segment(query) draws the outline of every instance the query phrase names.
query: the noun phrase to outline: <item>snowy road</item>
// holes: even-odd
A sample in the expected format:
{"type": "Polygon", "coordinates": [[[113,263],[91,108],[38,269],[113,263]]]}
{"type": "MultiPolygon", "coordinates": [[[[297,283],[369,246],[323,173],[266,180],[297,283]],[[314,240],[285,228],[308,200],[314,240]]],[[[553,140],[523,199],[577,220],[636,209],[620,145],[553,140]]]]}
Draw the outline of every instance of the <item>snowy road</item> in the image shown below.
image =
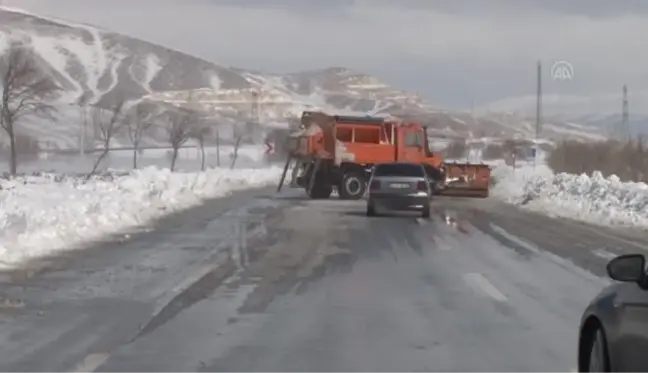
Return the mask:
{"type": "Polygon", "coordinates": [[[602,278],[605,263],[615,254],[644,250],[648,245],[638,234],[610,230],[525,212],[493,200],[437,199],[432,219],[426,222],[411,216],[365,218],[363,203],[334,200],[312,201],[288,197],[251,197],[254,192],[246,192],[169,219],[152,232],[136,234],[126,243],[106,243],[75,258],[51,262],[54,268],[29,278],[22,287],[20,274],[6,274],[3,290],[10,299],[25,299],[25,305],[5,301],[0,332],[0,366],[3,370],[60,371],[416,371],[567,371],[575,369],[577,328],[580,315],[587,302],[608,282],[602,278]],[[266,235],[249,237],[244,249],[234,251],[223,235],[231,232],[220,216],[227,210],[231,216],[253,216],[249,232],[266,235]],[[264,216],[264,229],[254,223],[264,216]]]}

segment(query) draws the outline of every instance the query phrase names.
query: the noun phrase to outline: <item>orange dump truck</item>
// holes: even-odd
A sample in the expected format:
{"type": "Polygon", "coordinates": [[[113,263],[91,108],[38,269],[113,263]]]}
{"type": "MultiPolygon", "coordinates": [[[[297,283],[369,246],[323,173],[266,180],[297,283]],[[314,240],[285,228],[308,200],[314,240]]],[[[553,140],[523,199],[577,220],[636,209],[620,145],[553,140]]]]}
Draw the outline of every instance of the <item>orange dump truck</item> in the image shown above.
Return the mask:
{"type": "Polygon", "coordinates": [[[367,182],[373,165],[378,163],[401,162],[413,162],[425,165],[429,175],[434,181],[437,194],[462,196],[467,195],[487,197],[490,178],[490,167],[484,164],[444,164],[441,155],[430,150],[426,128],[418,123],[377,117],[372,117],[328,115],[322,112],[304,111],[301,119],[302,129],[290,135],[286,145],[288,156],[278,190],[283,186],[288,169],[295,159],[291,186],[303,188],[311,198],[329,198],[335,187],[341,199],[359,199],[364,196],[367,182]]]}

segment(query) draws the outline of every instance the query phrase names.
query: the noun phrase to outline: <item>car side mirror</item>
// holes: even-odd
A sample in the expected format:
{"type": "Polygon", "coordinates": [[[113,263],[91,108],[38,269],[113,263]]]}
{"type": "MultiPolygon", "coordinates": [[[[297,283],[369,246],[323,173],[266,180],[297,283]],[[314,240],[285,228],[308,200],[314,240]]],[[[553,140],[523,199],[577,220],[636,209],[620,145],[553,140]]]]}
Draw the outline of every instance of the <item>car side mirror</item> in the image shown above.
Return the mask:
{"type": "Polygon", "coordinates": [[[629,254],[619,256],[611,260],[606,267],[608,274],[613,280],[624,282],[638,282],[644,278],[646,260],[643,254],[629,254]]]}

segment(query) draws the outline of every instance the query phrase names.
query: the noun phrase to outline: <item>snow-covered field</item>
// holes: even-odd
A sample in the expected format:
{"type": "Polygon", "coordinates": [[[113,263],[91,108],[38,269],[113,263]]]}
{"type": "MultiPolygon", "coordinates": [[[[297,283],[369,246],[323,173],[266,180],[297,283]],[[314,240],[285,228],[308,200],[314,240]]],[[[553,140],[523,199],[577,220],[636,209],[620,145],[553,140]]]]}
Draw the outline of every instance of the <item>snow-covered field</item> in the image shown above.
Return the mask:
{"type": "MultiPolygon", "coordinates": [[[[85,155],[60,155],[43,153],[37,160],[19,162],[19,173],[30,173],[43,171],[70,174],[81,174],[89,172],[93,167],[97,154],[85,155]]],[[[239,148],[237,160],[235,164],[236,168],[244,168],[265,166],[264,147],[256,145],[244,145],[239,148]]],[[[161,168],[168,168],[170,164],[171,149],[145,149],[138,154],[138,168],[153,166],[161,168]]],[[[99,169],[133,170],[133,150],[112,150],[102,162],[99,169]]],[[[189,171],[199,171],[201,166],[201,155],[199,149],[192,147],[180,149],[176,165],[176,170],[189,171]]],[[[205,163],[207,168],[219,167],[216,147],[205,147],[205,163]]],[[[219,150],[220,154],[220,166],[229,167],[232,160],[233,146],[221,146],[219,150]]],[[[8,172],[8,160],[0,160],[0,172],[8,172]]]]}

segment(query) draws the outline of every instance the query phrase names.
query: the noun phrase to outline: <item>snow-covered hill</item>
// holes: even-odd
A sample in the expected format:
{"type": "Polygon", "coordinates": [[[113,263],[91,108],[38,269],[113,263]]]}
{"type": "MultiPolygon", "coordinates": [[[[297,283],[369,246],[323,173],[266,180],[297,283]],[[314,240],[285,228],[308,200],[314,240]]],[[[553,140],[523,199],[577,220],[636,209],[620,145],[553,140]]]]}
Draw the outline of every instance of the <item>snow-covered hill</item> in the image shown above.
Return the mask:
{"type": "MultiPolygon", "coordinates": [[[[623,94],[620,88],[618,93],[594,93],[588,96],[562,95],[553,94],[543,96],[543,111],[548,119],[562,123],[579,123],[580,125],[597,128],[601,132],[607,134],[621,132],[623,94]]],[[[648,134],[648,90],[634,90],[630,89],[628,93],[629,114],[630,134],[648,134]]],[[[508,98],[496,101],[477,109],[480,114],[486,114],[490,112],[510,112],[517,116],[533,116],[536,109],[536,96],[522,96],[508,98]]]]}
{"type": "MultiPolygon", "coordinates": [[[[394,88],[375,77],[338,67],[283,75],[269,74],[226,67],[157,45],[92,26],[34,15],[18,9],[0,7],[0,37],[9,33],[28,35],[36,52],[49,67],[55,80],[64,90],[59,107],[59,118],[55,124],[34,119],[21,126],[26,133],[59,148],[78,148],[80,133],[80,111],[76,103],[82,98],[92,105],[107,107],[120,100],[143,100],[157,105],[161,103],[183,106],[190,102],[213,117],[215,124],[232,126],[248,122],[255,99],[263,128],[286,125],[289,118],[297,118],[305,108],[345,114],[388,114],[414,117],[430,125],[436,136],[450,138],[532,136],[534,132],[532,122],[524,117],[491,113],[475,116],[466,112],[446,111],[435,107],[416,94],[394,88]]],[[[559,122],[545,127],[544,136],[555,138],[567,137],[596,138],[596,131],[589,128],[576,127],[559,122]]],[[[152,142],[163,141],[158,134],[148,136],[152,142]]],[[[128,142],[123,136],[118,142],[128,142]]]]}

